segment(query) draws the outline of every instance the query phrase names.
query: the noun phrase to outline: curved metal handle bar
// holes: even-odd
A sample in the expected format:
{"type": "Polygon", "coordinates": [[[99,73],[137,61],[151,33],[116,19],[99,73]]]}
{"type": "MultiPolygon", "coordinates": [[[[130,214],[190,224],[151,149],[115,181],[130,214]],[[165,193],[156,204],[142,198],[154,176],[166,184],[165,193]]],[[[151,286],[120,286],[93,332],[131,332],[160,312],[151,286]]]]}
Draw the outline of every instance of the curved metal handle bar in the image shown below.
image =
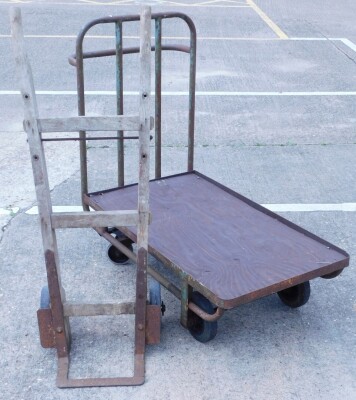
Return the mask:
{"type": "Polygon", "coordinates": [[[209,314],[204,311],[198,306],[194,303],[190,302],[188,305],[188,308],[204,320],[209,322],[213,322],[216,321],[223,315],[225,310],[223,308],[217,307],[217,308],[214,314],[209,314]]]}
{"type": "MultiPolygon", "coordinates": [[[[78,35],[77,40],[77,45],[83,42],[84,37],[89,30],[96,25],[101,24],[139,21],[141,17],[138,15],[130,15],[126,16],[109,16],[96,19],[90,22],[83,27],[78,35]]],[[[182,13],[174,12],[169,12],[165,13],[154,13],[150,16],[152,20],[174,18],[179,18],[185,21],[189,28],[192,35],[196,38],[196,31],[195,26],[191,18],[186,15],[182,13]]]]}
{"type": "MultiPolygon", "coordinates": [[[[116,49],[111,49],[109,50],[98,51],[90,52],[86,52],[82,54],[84,59],[97,58],[111,56],[116,56],[116,49]]],[[[161,49],[167,51],[176,51],[190,54],[191,48],[187,46],[177,45],[162,45],[161,49]]],[[[139,53],[140,50],[139,47],[131,47],[123,49],[123,54],[132,54],[139,53]]],[[[76,55],[74,54],[68,58],[69,64],[75,67],[77,66],[76,59],[76,55]]],[[[151,51],[155,52],[155,46],[151,46],[151,51]]]]}
{"type": "MultiPolygon", "coordinates": [[[[196,29],[192,20],[187,15],[177,12],[153,13],[150,18],[155,21],[157,31],[155,38],[155,45],[150,48],[156,55],[156,76],[160,76],[160,70],[161,66],[160,55],[162,50],[171,50],[190,54],[189,80],[189,106],[188,129],[188,156],[187,171],[193,171],[194,157],[194,130],[195,100],[196,58],[196,29]],[[172,19],[177,18],[183,20],[188,26],[190,33],[190,46],[176,45],[161,45],[161,24],[163,19],[172,19]]],[[[84,59],[91,58],[111,56],[115,54],[119,57],[125,54],[139,53],[136,47],[131,48],[91,52],[83,53],[83,40],[88,31],[93,27],[99,24],[107,24],[112,23],[122,27],[122,22],[140,21],[140,15],[130,15],[128,16],[109,16],[93,20],[84,26],[81,30],[77,38],[76,45],[76,55],[69,57],[69,63],[77,68],[78,115],[85,116],[84,63],[84,59]]],[[[160,79],[155,85],[155,118],[156,122],[155,127],[155,177],[159,178],[161,174],[161,83],[160,79]]],[[[88,193],[87,157],[86,146],[85,142],[86,136],[85,131],[80,131],[81,189],[82,194],[88,193]]],[[[118,151],[119,155],[118,176],[119,186],[124,186],[124,167],[123,144],[123,133],[119,131],[118,151]]],[[[122,101],[123,97],[121,92],[121,96],[117,96],[117,106],[118,110],[122,110],[122,101]]],[[[117,81],[122,81],[122,73],[117,73],[117,81]]],[[[85,211],[88,207],[83,203],[85,211]]]]}
{"type": "MultiPolygon", "coordinates": [[[[98,24],[117,23],[139,21],[141,16],[137,15],[129,15],[127,16],[109,16],[93,20],[84,26],[78,34],[76,42],[76,54],[75,58],[78,59],[80,55],[83,58],[93,58],[96,56],[87,57],[84,55],[93,54],[95,53],[83,53],[83,41],[85,36],[90,29],[98,24]]],[[[162,46],[162,50],[175,50],[189,53],[193,50],[194,54],[196,49],[196,29],[194,24],[190,17],[182,13],[172,12],[168,12],[166,13],[154,13],[150,16],[152,20],[175,18],[179,18],[186,22],[190,30],[191,38],[190,36],[191,45],[190,47],[182,46],[170,46],[168,45],[162,46]],[[195,49],[192,49],[193,45],[195,49]]],[[[139,51],[127,51],[130,49],[123,49],[123,54],[131,54],[139,51]]],[[[71,61],[73,60],[74,56],[70,56],[69,59],[70,64],[73,65],[71,61]]],[[[105,55],[99,55],[103,52],[98,52],[97,57],[104,57],[105,55]]],[[[106,54],[109,55],[113,54],[106,54]]]]}

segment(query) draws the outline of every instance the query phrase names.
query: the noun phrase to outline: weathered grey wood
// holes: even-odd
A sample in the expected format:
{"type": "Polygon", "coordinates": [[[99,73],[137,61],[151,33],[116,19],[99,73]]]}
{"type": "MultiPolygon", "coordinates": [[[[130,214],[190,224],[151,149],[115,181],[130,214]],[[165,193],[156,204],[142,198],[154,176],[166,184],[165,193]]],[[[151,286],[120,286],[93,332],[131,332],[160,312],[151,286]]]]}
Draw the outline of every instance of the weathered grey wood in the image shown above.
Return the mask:
{"type": "Polygon", "coordinates": [[[151,67],[150,63],[151,53],[151,12],[150,7],[144,7],[141,14],[140,23],[140,100],[139,111],[141,127],[139,134],[139,171],[138,194],[138,200],[139,222],[137,230],[137,243],[138,247],[137,260],[136,291],[135,344],[135,375],[144,377],[144,359],[146,336],[145,330],[146,324],[147,272],[148,236],[149,202],[149,143],[150,137],[149,132],[150,124],[149,120],[150,98],[151,85],[150,81],[151,73],[151,67]]]}
{"type": "Polygon", "coordinates": [[[51,208],[50,191],[48,181],[45,159],[37,122],[38,116],[38,111],[31,69],[24,46],[20,9],[15,8],[11,10],[11,23],[13,44],[15,60],[24,107],[24,128],[27,134],[31,157],[34,179],[39,210],[42,222],[41,224],[43,241],[44,248],[53,250],[55,246],[54,234],[51,230],[51,223],[50,218],[51,208]]]}
{"type": "MultiPolygon", "coordinates": [[[[125,116],[121,115],[119,116],[89,117],[85,116],[62,118],[37,119],[37,122],[40,132],[65,132],[88,131],[114,131],[118,130],[135,131],[140,131],[140,120],[139,116],[125,116]]],[[[153,126],[153,119],[151,116],[150,121],[150,127],[153,126]]]]}
{"type": "Polygon", "coordinates": [[[82,316],[91,316],[110,315],[133,314],[135,313],[135,302],[124,302],[126,303],[102,304],[86,304],[64,303],[64,312],[65,316],[69,317],[82,316]]]}
{"type": "Polygon", "coordinates": [[[64,320],[63,308],[62,304],[65,299],[65,292],[61,285],[56,235],[51,223],[52,206],[45,157],[42,145],[40,133],[37,121],[38,117],[38,111],[31,68],[28,59],[25,49],[21,13],[20,8],[12,8],[10,12],[10,19],[12,35],[12,40],[15,62],[22,99],[24,107],[24,128],[27,134],[30,151],[36,194],[38,205],[41,227],[41,233],[43,246],[46,262],[49,292],[51,297],[51,306],[54,325],[63,329],[65,333],[65,338],[64,343],[61,333],[56,334],[57,352],[59,357],[63,356],[69,351],[70,341],[70,329],[68,320],[64,320]],[[54,275],[49,273],[52,268],[55,272],[54,275]],[[47,257],[48,253],[54,257],[47,257]],[[55,297],[54,293],[58,293],[58,297],[55,297]]]}
{"type": "Polygon", "coordinates": [[[149,144],[150,138],[149,134],[150,128],[149,118],[150,114],[151,86],[151,13],[150,7],[145,7],[141,13],[140,30],[140,99],[139,112],[141,127],[139,134],[140,139],[139,146],[139,168],[138,199],[139,222],[137,238],[138,248],[143,248],[147,250],[148,236],[149,186],[149,167],[150,159],[149,144]]]}
{"type": "Polygon", "coordinates": [[[70,228],[106,227],[111,226],[119,227],[126,226],[136,226],[138,222],[138,214],[137,210],[117,210],[113,211],[83,212],[68,212],[52,213],[51,219],[53,229],[70,228]]]}

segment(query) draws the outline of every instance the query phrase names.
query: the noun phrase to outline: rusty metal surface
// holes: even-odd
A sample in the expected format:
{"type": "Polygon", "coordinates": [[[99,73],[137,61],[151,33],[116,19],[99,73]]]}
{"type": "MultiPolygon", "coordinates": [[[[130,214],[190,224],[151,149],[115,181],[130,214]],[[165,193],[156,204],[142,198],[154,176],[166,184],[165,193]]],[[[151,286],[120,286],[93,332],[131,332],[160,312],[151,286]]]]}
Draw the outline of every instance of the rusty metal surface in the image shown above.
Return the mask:
{"type": "Polygon", "coordinates": [[[193,290],[192,286],[188,284],[188,277],[183,271],[180,275],[182,280],[181,287],[181,311],[180,322],[183,327],[188,328],[188,324],[189,318],[188,319],[189,300],[190,302],[192,296],[193,290]]]}
{"type": "Polygon", "coordinates": [[[188,122],[188,156],[187,171],[193,171],[194,165],[194,142],[195,120],[195,97],[196,75],[196,52],[197,48],[196,39],[196,32],[195,27],[190,25],[190,50],[189,83],[189,99],[188,122]]]}
{"type": "MultiPolygon", "coordinates": [[[[161,13],[153,13],[150,18],[155,21],[155,45],[151,47],[151,51],[155,51],[155,89],[156,93],[155,108],[156,125],[155,130],[155,177],[160,177],[161,171],[161,51],[176,51],[188,53],[190,58],[189,71],[189,97],[188,124],[188,152],[187,171],[193,171],[194,155],[195,95],[196,65],[196,29],[192,19],[185,14],[177,12],[165,12],[161,13]],[[178,44],[162,44],[162,20],[175,18],[181,19],[186,23],[190,34],[190,45],[186,46],[178,44]]],[[[77,76],[78,116],[85,116],[85,91],[84,68],[84,59],[112,56],[116,56],[117,68],[116,74],[117,104],[117,111],[120,115],[123,111],[123,88],[122,55],[140,52],[138,47],[123,48],[122,41],[122,25],[126,22],[139,21],[139,15],[129,15],[125,16],[110,16],[93,20],[83,27],[77,37],[75,55],[71,55],[68,60],[70,64],[76,67],[77,76]],[[115,25],[116,49],[88,52],[83,51],[83,41],[88,31],[96,25],[111,23],[115,25]]],[[[83,197],[88,191],[88,175],[87,166],[86,131],[80,131],[80,154],[81,176],[81,192],[83,197]]],[[[118,186],[122,186],[124,182],[124,150],[122,136],[122,132],[118,132],[118,186]]],[[[83,202],[83,209],[89,211],[87,205],[83,202]]]]}
{"type": "Polygon", "coordinates": [[[39,309],[37,312],[38,323],[40,336],[40,343],[43,348],[51,348],[55,347],[55,334],[53,326],[52,318],[52,314],[50,309],[39,309]]]}
{"type": "MultiPolygon", "coordinates": [[[[122,22],[120,21],[115,24],[115,32],[116,46],[115,50],[116,60],[116,110],[118,115],[123,115],[124,110],[123,95],[123,53],[122,22]]],[[[117,143],[117,170],[118,186],[124,186],[124,141],[123,143],[124,131],[118,131],[117,134],[119,140],[117,143]]]]}
{"type": "Polygon", "coordinates": [[[135,329],[135,352],[134,375],[137,378],[142,378],[142,382],[143,384],[145,373],[145,355],[146,337],[146,333],[147,291],[147,258],[148,254],[146,248],[140,247],[137,252],[137,261],[136,284],[136,306],[135,329]]]}
{"type": "Polygon", "coordinates": [[[146,316],[146,344],[159,344],[160,342],[161,319],[161,305],[147,305],[146,310],[147,315],[146,316]]]}
{"type": "Polygon", "coordinates": [[[55,343],[58,357],[66,357],[69,353],[71,344],[70,341],[70,329],[68,321],[64,315],[63,305],[62,300],[59,282],[59,273],[54,252],[50,250],[45,250],[45,258],[47,274],[47,278],[50,297],[51,311],[52,320],[55,336],[55,343]]]}
{"type": "MultiPolygon", "coordinates": [[[[112,56],[116,55],[116,49],[110,49],[108,50],[103,50],[88,52],[83,52],[83,59],[99,58],[104,57],[112,56]]],[[[166,45],[161,45],[160,49],[166,51],[176,51],[186,53],[190,53],[190,47],[182,45],[174,45],[164,44],[166,45]]],[[[123,55],[139,53],[139,47],[127,47],[121,50],[123,55]]],[[[69,55],[68,60],[69,64],[75,67],[77,66],[76,61],[76,55],[74,54],[70,56],[69,55]]],[[[151,51],[156,51],[156,46],[151,46],[151,51]]]]}
{"type": "Polygon", "coordinates": [[[224,313],[225,310],[219,307],[215,310],[214,314],[210,314],[204,311],[194,303],[193,302],[189,302],[188,308],[204,320],[209,322],[213,322],[216,321],[221,318],[224,313]]]}
{"type": "Polygon", "coordinates": [[[161,99],[162,77],[162,19],[158,17],[155,21],[155,178],[161,178],[161,149],[162,145],[161,136],[161,99]]]}
{"type": "MultiPolygon", "coordinates": [[[[58,371],[57,376],[56,383],[59,388],[69,388],[92,387],[99,387],[122,386],[129,386],[140,385],[144,383],[144,376],[135,374],[131,377],[123,377],[101,378],[77,378],[75,379],[69,378],[69,356],[58,358],[58,371]]],[[[135,356],[135,369],[138,364],[142,370],[142,357],[138,356],[135,356]]]]}
{"type": "MultiPolygon", "coordinates": [[[[345,267],[349,264],[349,257],[347,253],[244,197],[196,172],[191,172],[151,181],[150,186],[151,211],[154,217],[149,232],[149,251],[168,266],[189,275],[189,284],[201,292],[219,307],[230,308],[345,267]]],[[[136,206],[137,188],[136,184],[122,188],[91,194],[88,202],[96,209],[110,210],[130,208],[136,206]]],[[[132,240],[136,240],[134,229],[125,228],[125,232],[132,240]]]]}

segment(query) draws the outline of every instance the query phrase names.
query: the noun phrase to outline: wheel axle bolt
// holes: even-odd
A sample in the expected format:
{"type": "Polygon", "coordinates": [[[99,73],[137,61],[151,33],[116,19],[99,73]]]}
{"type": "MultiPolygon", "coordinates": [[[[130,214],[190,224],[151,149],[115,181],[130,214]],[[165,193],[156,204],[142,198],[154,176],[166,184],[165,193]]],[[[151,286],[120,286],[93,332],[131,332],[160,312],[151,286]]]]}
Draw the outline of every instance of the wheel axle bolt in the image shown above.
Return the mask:
{"type": "Polygon", "coordinates": [[[142,331],[144,328],[142,324],[140,324],[142,323],[138,324],[138,330],[142,331]]]}

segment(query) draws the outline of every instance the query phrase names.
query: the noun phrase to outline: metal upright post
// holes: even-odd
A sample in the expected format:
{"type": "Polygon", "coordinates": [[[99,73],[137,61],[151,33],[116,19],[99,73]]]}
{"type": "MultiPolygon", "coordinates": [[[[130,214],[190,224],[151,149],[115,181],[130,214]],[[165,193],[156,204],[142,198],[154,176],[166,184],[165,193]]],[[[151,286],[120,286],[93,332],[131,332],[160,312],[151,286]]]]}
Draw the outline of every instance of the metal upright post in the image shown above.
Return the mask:
{"type": "MultiPolygon", "coordinates": [[[[118,116],[123,114],[123,52],[122,29],[122,21],[115,22],[116,53],[116,89],[117,111],[118,116]]],[[[118,131],[117,153],[118,161],[118,187],[124,186],[124,138],[123,140],[124,132],[122,131],[118,131]]]]}
{"type": "Polygon", "coordinates": [[[161,150],[162,146],[161,139],[161,96],[162,64],[162,20],[159,16],[155,21],[155,177],[156,179],[161,177],[161,150]]]}

